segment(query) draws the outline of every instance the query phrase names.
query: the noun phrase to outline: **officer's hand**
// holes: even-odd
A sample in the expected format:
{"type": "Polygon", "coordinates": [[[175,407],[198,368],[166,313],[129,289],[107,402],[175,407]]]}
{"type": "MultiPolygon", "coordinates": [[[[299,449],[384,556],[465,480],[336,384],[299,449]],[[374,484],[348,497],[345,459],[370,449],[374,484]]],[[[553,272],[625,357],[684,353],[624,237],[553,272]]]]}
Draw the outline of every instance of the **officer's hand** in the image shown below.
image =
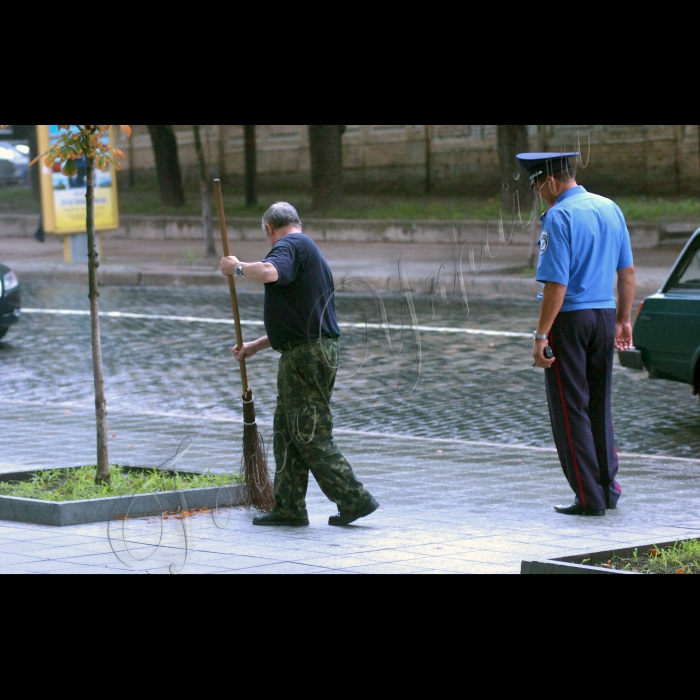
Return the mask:
{"type": "Polygon", "coordinates": [[[222,257],[220,263],[220,270],[223,275],[227,276],[234,275],[237,267],[240,263],[237,257],[233,256],[229,256],[227,257],[222,257]]]}
{"type": "Polygon", "coordinates": [[[535,366],[542,368],[549,368],[555,362],[555,358],[548,359],[544,355],[544,349],[549,346],[547,339],[542,339],[535,341],[532,354],[535,361],[535,366]]]}
{"type": "Polygon", "coordinates": [[[630,350],[633,346],[632,324],[628,322],[625,323],[617,322],[615,328],[615,348],[619,350],[630,350]]]}
{"type": "Polygon", "coordinates": [[[234,346],[231,351],[237,361],[241,361],[246,358],[254,355],[257,351],[252,343],[244,343],[241,349],[238,348],[238,346],[234,346]]]}

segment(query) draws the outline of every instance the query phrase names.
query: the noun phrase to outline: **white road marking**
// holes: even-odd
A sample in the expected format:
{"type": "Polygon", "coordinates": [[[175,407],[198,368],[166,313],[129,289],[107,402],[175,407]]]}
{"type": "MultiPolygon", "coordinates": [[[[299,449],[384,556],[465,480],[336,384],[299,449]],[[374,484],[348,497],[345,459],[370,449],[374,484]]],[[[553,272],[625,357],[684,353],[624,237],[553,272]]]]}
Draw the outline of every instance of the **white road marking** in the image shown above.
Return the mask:
{"type": "MultiPolygon", "coordinates": [[[[339,322],[339,328],[360,329],[415,330],[422,332],[455,333],[507,337],[532,338],[532,333],[523,333],[471,328],[418,326],[413,327],[409,325],[366,323],[359,323],[339,322]]],[[[141,314],[125,312],[110,312],[100,311],[99,316],[109,318],[126,318],[150,320],[161,320],[198,323],[233,325],[234,321],[230,319],[219,319],[185,316],[146,314],[141,314]]],[[[23,308],[22,313],[89,316],[90,312],[81,310],[23,308]]],[[[263,321],[253,320],[241,320],[241,326],[264,326],[263,321]]]]}

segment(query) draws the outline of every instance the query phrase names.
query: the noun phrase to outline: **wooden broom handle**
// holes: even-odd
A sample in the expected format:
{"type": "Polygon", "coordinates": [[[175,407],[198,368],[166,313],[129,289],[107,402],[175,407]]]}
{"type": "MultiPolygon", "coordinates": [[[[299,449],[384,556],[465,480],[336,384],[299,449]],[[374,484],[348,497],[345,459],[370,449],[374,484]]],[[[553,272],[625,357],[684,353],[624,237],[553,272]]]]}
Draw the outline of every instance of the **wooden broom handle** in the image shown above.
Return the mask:
{"type": "MultiPolygon", "coordinates": [[[[224,258],[230,255],[227,235],[220,180],[214,178],[214,186],[224,258]]],[[[243,342],[234,276],[229,274],[227,277],[229,286],[238,349],[243,347],[243,342]]],[[[248,389],[247,376],[245,364],[245,359],[240,360],[240,367],[243,390],[244,394],[248,389]]]]}

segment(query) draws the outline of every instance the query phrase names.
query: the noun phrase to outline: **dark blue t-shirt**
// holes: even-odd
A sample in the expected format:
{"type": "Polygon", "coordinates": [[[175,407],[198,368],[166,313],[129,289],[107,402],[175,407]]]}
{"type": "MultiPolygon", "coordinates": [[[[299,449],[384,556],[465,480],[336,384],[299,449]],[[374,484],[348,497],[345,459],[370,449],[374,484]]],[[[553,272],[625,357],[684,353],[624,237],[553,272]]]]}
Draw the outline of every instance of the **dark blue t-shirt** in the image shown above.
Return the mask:
{"type": "Polygon", "coordinates": [[[264,324],[272,348],[277,349],[287,342],[318,338],[322,336],[334,338],[341,336],[337,322],[334,300],[334,283],[329,265],[312,239],[303,233],[291,233],[280,239],[263,260],[274,265],[278,272],[278,281],[265,284],[264,324]]]}

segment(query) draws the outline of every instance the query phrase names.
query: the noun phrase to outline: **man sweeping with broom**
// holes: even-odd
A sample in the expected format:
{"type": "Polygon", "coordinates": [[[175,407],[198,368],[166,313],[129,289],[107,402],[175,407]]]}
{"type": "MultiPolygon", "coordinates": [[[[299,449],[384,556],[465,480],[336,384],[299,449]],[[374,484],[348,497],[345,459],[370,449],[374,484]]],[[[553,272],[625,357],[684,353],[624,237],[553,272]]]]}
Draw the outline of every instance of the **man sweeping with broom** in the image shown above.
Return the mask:
{"type": "Polygon", "coordinates": [[[274,452],[276,467],[274,482],[274,509],[253,519],[255,525],[280,526],[305,526],[309,524],[305,498],[310,470],[325,495],[338,506],[338,514],[329,518],[329,525],[346,525],[375,511],[380,505],[355,477],[351,467],[333,440],[330,404],[339,358],[338,339],[340,335],[335,312],[332,274],[327,262],[311,238],[302,233],[301,221],[294,207],[284,202],[277,202],[265,212],[261,223],[271,245],[271,251],[261,262],[245,263],[232,256],[221,258],[221,270],[224,275],[235,275],[265,284],[264,322],[267,335],[231,349],[238,362],[270,347],[281,353],[278,375],[278,397],[274,420],[274,452]]]}

